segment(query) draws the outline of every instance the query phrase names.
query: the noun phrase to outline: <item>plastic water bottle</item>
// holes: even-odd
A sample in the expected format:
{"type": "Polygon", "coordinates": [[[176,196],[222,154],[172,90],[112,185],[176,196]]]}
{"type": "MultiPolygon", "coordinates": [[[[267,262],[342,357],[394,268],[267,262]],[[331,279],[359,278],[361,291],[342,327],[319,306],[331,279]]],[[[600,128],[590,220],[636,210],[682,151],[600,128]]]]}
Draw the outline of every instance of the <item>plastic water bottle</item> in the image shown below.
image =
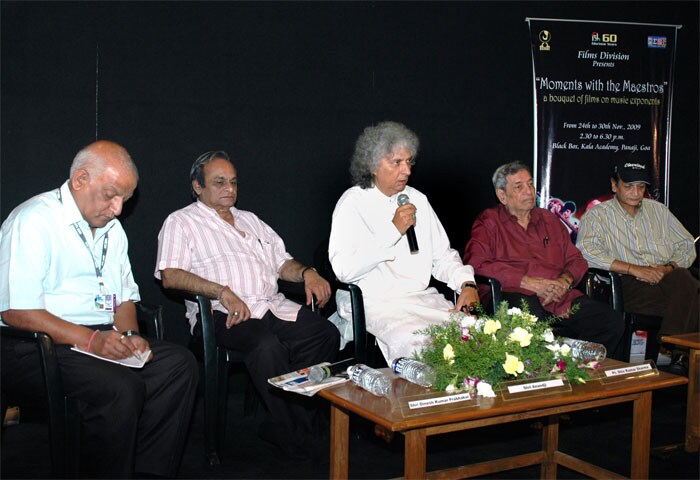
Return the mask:
{"type": "Polygon", "coordinates": [[[371,368],[363,364],[356,364],[356,365],[348,367],[347,372],[351,381],[362,388],[377,396],[385,396],[391,388],[392,380],[381,371],[371,368]]]}
{"type": "Polygon", "coordinates": [[[575,339],[567,338],[562,339],[571,349],[571,353],[573,358],[583,362],[596,361],[602,362],[606,358],[607,352],[605,346],[598,343],[575,339]]]}
{"type": "Polygon", "coordinates": [[[435,381],[436,374],[433,368],[426,364],[406,357],[400,357],[393,360],[391,365],[394,373],[403,378],[411,382],[424,387],[430,387],[435,381]]]}

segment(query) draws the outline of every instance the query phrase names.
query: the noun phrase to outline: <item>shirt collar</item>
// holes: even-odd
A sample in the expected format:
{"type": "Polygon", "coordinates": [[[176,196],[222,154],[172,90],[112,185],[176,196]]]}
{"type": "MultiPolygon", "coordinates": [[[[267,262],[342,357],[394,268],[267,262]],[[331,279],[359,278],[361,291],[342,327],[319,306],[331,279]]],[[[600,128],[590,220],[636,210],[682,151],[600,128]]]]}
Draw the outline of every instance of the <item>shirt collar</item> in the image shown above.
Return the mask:
{"type": "MultiPolygon", "coordinates": [[[[629,214],[620,203],[616,194],[612,200],[612,204],[614,209],[616,213],[620,215],[624,218],[630,220],[631,220],[637,217],[629,214]]],[[[645,202],[645,199],[642,199],[640,206],[636,214],[639,215],[643,210],[645,202]]]]}
{"type": "Polygon", "coordinates": [[[403,191],[397,193],[389,197],[388,197],[382,192],[374,185],[367,190],[380,201],[390,204],[397,205],[398,200],[398,196],[402,194],[409,196],[409,202],[411,197],[410,193],[409,186],[406,186],[403,191]]]}
{"type": "MultiPolygon", "coordinates": [[[[214,216],[218,218],[221,218],[215,209],[205,204],[198,198],[196,201],[196,207],[200,209],[204,214],[214,216]]],[[[229,209],[234,217],[234,219],[239,217],[239,211],[235,206],[229,209]]]]}
{"type": "MultiPolygon", "coordinates": [[[[517,223],[518,219],[515,215],[511,214],[503,204],[500,204],[497,206],[499,219],[503,222],[510,220],[517,223]]],[[[537,223],[541,221],[542,217],[542,213],[538,207],[533,207],[530,213],[530,219],[529,223],[537,223]]]]}

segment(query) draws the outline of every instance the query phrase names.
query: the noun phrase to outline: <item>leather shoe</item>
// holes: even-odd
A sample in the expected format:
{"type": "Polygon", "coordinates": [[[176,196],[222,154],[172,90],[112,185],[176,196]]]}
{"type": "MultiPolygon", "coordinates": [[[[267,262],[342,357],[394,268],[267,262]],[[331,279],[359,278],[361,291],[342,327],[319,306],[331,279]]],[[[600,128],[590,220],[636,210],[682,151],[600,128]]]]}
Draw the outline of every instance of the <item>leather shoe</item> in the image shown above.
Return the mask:
{"type": "Polygon", "coordinates": [[[682,376],[688,376],[689,361],[687,356],[681,353],[675,355],[671,363],[665,370],[670,373],[682,376]]]}

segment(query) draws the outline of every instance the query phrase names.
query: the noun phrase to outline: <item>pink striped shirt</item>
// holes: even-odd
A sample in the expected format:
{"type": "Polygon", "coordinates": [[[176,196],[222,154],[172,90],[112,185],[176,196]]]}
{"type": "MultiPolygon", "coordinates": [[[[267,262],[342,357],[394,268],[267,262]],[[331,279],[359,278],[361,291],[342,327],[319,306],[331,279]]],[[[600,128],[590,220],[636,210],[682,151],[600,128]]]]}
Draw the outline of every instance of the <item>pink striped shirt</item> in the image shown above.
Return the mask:
{"type": "MultiPolygon", "coordinates": [[[[211,208],[198,201],[184,208],[174,212],[168,216],[158,236],[158,253],[155,276],[160,279],[162,270],[169,268],[182,269],[210,281],[229,286],[247,305],[253,318],[262,318],[268,310],[282,320],[295,321],[300,305],[285,298],[278,290],[279,268],[292,257],[285,249],[284,242],[274,230],[251,212],[231,208],[236,229],[225,221],[211,208]],[[244,237],[239,231],[245,232],[244,237]]],[[[192,327],[196,324],[197,304],[187,301],[187,317],[192,327]]],[[[226,309],[217,301],[213,301],[213,309],[226,313],[226,309]]]]}

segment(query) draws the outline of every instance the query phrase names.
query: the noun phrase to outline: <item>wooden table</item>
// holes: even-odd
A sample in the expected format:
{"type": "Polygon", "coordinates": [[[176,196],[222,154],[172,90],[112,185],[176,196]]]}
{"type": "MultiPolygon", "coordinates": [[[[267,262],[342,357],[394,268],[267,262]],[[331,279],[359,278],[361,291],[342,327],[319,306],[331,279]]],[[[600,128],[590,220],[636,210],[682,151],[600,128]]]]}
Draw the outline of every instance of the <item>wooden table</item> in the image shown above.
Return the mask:
{"type": "Polygon", "coordinates": [[[685,439],[685,450],[688,452],[697,452],[699,448],[700,423],[700,334],[699,332],[661,337],[662,342],[689,348],[689,354],[688,385],[687,400],[686,428],[685,439]]]}
{"type": "MultiPolygon", "coordinates": [[[[349,382],[322,390],[317,394],[331,402],[330,479],[347,479],[349,458],[349,414],[353,413],[367,419],[390,432],[401,432],[405,438],[405,478],[463,478],[540,464],[542,478],[556,478],[558,464],[588,476],[603,478],[624,478],[617,474],[566,454],[558,450],[559,414],[626,402],[633,402],[633,426],[631,462],[631,478],[644,478],[648,477],[650,443],[652,390],[681,385],[687,382],[685,378],[661,372],[657,375],[603,385],[599,380],[590,380],[586,384],[573,386],[572,391],[505,401],[500,395],[495,398],[478,397],[478,404],[465,409],[456,404],[447,409],[405,416],[400,406],[400,398],[425,393],[425,389],[398,378],[394,380],[391,391],[387,397],[376,397],[349,382]],[[426,440],[428,436],[535,418],[546,418],[542,434],[542,449],[536,452],[437,471],[426,472],[426,440]]],[[[626,366],[621,362],[606,360],[604,366],[626,366]]]]}

